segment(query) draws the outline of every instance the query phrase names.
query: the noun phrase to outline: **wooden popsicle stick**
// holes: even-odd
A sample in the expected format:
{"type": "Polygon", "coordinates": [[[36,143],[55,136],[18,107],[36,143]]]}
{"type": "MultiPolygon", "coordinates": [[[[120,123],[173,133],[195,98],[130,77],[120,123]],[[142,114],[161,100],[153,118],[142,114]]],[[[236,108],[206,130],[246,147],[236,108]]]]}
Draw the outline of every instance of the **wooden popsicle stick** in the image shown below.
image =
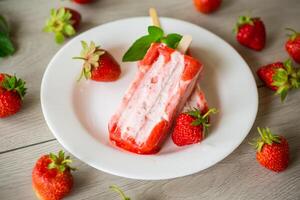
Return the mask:
{"type": "Polygon", "coordinates": [[[177,50],[182,53],[185,54],[185,53],[189,47],[192,41],[192,36],[190,35],[184,35],[180,41],[177,47],[177,50]]]}
{"type": "MultiPolygon", "coordinates": [[[[177,50],[182,53],[185,54],[185,53],[189,47],[192,41],[192,37],[189,35],[184,35],[178,45],[177,50]]],[[[155,8],[150,8],[149,10],[149,14],[151,18],[152,22],[152,25],[159,27],[161,27],[159,19],[157,12],[155,8]]]]}
{"type": "Polygon", "coordinates": [[[159,27],[161,27],[157,12],[155,8],[150,8],[149,10],[149,14],[151,18],[152,22],[153,25],[159,27]]]}

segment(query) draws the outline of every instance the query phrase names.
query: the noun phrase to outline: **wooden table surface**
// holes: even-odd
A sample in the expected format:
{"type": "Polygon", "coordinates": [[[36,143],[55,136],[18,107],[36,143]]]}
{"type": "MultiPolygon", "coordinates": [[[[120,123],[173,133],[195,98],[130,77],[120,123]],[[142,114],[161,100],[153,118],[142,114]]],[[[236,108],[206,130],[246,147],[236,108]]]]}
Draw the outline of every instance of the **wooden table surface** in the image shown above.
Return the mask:
{"type": "MultiPolygon", "coordinates": [[[[12,27],[14,40],[18,50],[13,56],[0,60],[0,72],[15,73],[27,82],[28,90],[23,109],[17,115],[0,120],[0,199],[7,200],[26,199],[36,199],[31,187],[31,171],[34,164],[41,154],[62,149],[62,147],[54,137],[47,126],[41,111],[40,100],[40,85],[42,77],[48,63],[53,56],[61,47],[53,42],[53,35],[42,33],[42,28],[51,8],[66,6],[74,8],[81,12],[83,16],[83,22],[80,32],[111,21],[124,18],[147,15],[148,7],[155,6],[158,10],[160,15],[185,20],[199,25],[217,34],[231,44],[242,56],[247,62],[254,73],[259,66],[275,61],[286,59],[288,56],[283,47],[286,39],[284,27],[292,27],[300,31],[300,0],[224,0],[220,10],[211,15],[204,15],[195,11],[191,0],[97,0],[94,4],[83,6],[76,5],[68,1],[50,0],[0,0],[0,13],[7,17],[12,27]],[[267,29],[267,47],[261,52],[255,52],[238,45],[231,31],[238,16],[248,13],[262,17],[267,29]]],[[[265,88],[256,76],[259,95],[259,110],[254,126],[246,139],[234,152],[221,162],[199,173],[181,178],[158,181],[147,181],[126,179],[104,173],[93,168],[74,158],[74,165],[80,169],[74,173],[75,185],[72,194],[65,199],[118,199],[117,194],[110,191],[107,187],[112,184],[118,184],[134,200],[147,200],[184,199],[188,200],[211,199],[219,200],[234,199],[274,199],[295,200],[300,198],[300,91],[294,91],[289,94],[285,103],[281,104],[278,96],[274,96],[273,92],[265,88]],[[267,170],[259,166],[255,159],[255,152],[248,143],[257,133],[256,126],[269,126],[274,132],[283,134],[289,140],[291,156],[291,163],[287,170],[278,174],[267,170]]]]}

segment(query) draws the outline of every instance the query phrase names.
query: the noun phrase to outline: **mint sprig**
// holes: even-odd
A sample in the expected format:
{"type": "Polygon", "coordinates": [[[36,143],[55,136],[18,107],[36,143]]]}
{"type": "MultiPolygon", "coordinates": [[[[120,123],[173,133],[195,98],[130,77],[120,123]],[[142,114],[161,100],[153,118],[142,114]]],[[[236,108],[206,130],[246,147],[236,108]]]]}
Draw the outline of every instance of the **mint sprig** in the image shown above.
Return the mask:
{"type": "Polygon", "coordinates": [[[154,26],[149,26],[148,29],[148,35],[145,35],[136,40],[123,56],[122,61],[124,62],[128,62],[137,61],[143,59],[147,51],[153,42],[160,42],[164,43],[169,47],[175,49],[178,45],[182,37],[181,35],[174,33],[169,34],[165,36],[164,37],[164,32],[161,28],[154,26]]]}
{"type": "Polygon", "coordinates": [[[10,55],[12,55],[15,51],[14,45],[13,44],[10,38],[9,33],[9,28],[7,23],[4,17],[0,15],[0,57],[4,57],[10,55]]]}

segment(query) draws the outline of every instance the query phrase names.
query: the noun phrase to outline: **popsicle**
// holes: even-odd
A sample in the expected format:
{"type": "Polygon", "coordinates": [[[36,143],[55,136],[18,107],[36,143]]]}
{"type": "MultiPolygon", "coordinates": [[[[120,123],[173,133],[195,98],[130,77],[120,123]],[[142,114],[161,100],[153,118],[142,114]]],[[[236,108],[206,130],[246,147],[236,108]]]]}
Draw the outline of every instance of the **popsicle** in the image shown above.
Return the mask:
{"type": "Polygon", "coordinates": [[[176,114],[182,110],[187,100],[194,88],[198,77],[203,67],[199,61],[192,57],[170,48],[163,44],[159,43],[153,43],[142,60],[138,64],[139,69],[134,80],[125,94],[120,106],[112,117],[109,123],[109,135],[112,142],[116,145],[126,150],[140,154],[153,154],[159,151],[171,127],[176,114]]]}

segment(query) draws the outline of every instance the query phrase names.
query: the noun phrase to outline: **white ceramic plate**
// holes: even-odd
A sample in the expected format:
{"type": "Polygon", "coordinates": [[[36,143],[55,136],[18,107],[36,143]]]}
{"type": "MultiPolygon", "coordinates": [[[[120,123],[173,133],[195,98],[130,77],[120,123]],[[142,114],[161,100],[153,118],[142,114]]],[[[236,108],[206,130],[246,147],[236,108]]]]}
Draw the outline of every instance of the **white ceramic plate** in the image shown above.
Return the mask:
{"type": "Polygon", "coordinates": [[[94,28],[74,38],[58,51],[49,64],[43,78],[41,89],[41,101],[43,113],[46,121],[53,134],[66,149],[80,159],[95,168],[115,175],[137,179],[165,179],[183,176],[198,172],[215,164],[223,159],[239,146],[250,130],[254,122],[258,106],[258,98],[256,84],[249,67],[237,52],[226,42],[214,34],[200,27],[187,22],[168,18],[161,18],[162,26],[166,33],[176,32],[182,34],[190,34],[193,38],[191,49],[192,54],[203,62],[205,66],[203,78],[200,84],[206,94],[210,106],[218,108],[220,112],[212,118],[212,126],[210,130],[210,135],[201,143],[181,148],[174,145],[170,137],[159,153],[155,155],[138,155],[120,150],[112,145],[109,140],[107,126],[110,117],[115,111],[120,102],[123,95],[132,80],[137,69],[136,63],[121,63],[122,56],[135,39],[146,33],[147,27],[151,23],[149,17],[138,17],[111,22],[94,28]],[[80,40],[89,41],[93,40],[111,53],[121,65],[122,71],[121,77],[117,82],[109,83],[100,83],[89,81],[76,82],[83,62],[71,58],[79,54],[81,49],[80,40]]]}

